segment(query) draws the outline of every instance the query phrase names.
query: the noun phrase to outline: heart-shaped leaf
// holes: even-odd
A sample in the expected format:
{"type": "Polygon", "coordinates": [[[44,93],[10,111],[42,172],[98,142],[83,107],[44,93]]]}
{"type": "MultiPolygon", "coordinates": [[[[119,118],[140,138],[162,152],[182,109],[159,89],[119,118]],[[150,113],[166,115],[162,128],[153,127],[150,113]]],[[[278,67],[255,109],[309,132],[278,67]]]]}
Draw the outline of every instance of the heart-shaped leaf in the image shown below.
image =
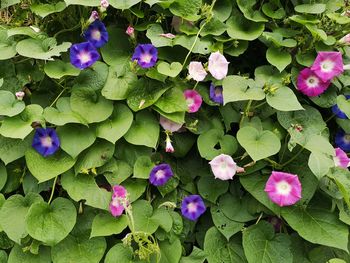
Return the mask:
{"type": "Polygon", "coordinates": [[[43,18],[53,13],[61,12],[62,11],[66,8],[66,4],[63,2],[58,2],[55,4],[34,4],[30,6],[30,9],[36,14],[43,18]]]}
{"type": "Polygon", "coordinates": [[[49,61],[49,62],[45,64],[44,70],[45,72],[50,78],[54,78],[59,79],[65,76],[77,76],[80,74],[80,70],[74,67],[71,63],[67,62],[63,62],[62,60],[57,60],[53,61],[49,61]]]}
{"type": "Polygon", "coordinates": [[[281,111],[289,111],[302,110],[304,109],[299,102],[293,91],[290,88],[283,86],[279,88],[273,93],[270,93],[266,95],[266,100],[269,105],[274,108],[281,111]]]}
{"type": "Polygon", "coordinates": [[[22,247],[16,244],[12,249],[9,256],[8,261],[4,261],[2,262],[13,263],[23,262],[32,263],[38,262],[43,263],[50,263],[52,262],[51,257],[50,248],[45,246],[40,246],[40,248],[38,248],[38,254],[33,254],[29,251],[24,252],[22,247]]]}
{"type": "Polygon", "coordinates": [[[157,67],[158,72],[164,75],[172,77],[175,77],[181,72],[182,68],[182,64],[178,62],[173,62],[170,64],[166,62],[162,61],[164,62],[160,62],[157,67]]]}
{"type": "Polygon", "coordinates": [[[104,236],[108,236],[121,233],[128,225],[128,221],[126,216],[124,215],[121,216],[117,218],[113,217],[110,213],[99,213],[93,220],[91,229],[91,233],[90,237],[104,236]]]}
{"type": "Polygon", "coordinates": [[[17,115],[22,112],[25,108],[25,105],[23,101],[17,100],[15,96],[11,92],[4,90],[0,90],[0,115],[9,116],[13,116],[17,115]]]}
{"type": "Polygon", "coordinates": [[[133,173],[133,177],[135,178],[148,179],[151,171],[153,169],[154,165],[154,164],[149,156],[142,156],[138,157],[135,163],[133,173]]]}
{"type": "Polygon", "coordinates": [[[292,59],[290,53],[286,51],[273,47],[271,47],[267,50],[266,57],[268,61],[268,62],[275,66],[281,72],[291,63],[292,59]]]}
{"type": "Polygon", "coordinates": [[[186,102],[185,98],[181,89],[177,87],[173,87],[164,93],[157,101],[154,105],[158,108],[163,112],[168,113],[181,112],[185,112],[188,110],[188,106],[186,102]]]}
{"type": "Polygon", "coordinates": [[[252,127],[247,126],[240,129],[237,134],[237,140],[247,152],[254,161],[257,161],[273,155],[277,153],[280,149],[281,145],[279,138],[271,131],[259,131],[252,127]]]}

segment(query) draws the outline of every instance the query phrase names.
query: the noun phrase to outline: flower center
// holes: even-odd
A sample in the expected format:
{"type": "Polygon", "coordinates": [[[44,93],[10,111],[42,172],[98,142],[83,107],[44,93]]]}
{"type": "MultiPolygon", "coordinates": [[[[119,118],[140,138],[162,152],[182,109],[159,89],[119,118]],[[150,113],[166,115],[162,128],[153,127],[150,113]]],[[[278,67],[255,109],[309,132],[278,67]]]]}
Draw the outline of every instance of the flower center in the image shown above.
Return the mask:
{"type": "Polygon", "coordinates": [[[221,96],[221,92],[222,93],[220,88],[215,88],[215,92],[214,90],[215,96],[221,96]]]}
{"type": "Polygon", "coordinates": [[[92,30],[91,35],[92,39],[97,40],[95,41],[100,41],[101,37],[101,33],[100,31],[96,29],[97,30],[92,30]]]}
{"type": "Polygon", "coordinates": [[[192,106],[194,103],[194,99],[192,98],[188,98],[187,97],[186,102],[188,106],[192,106]]]}
{"type": "Polygon", "coordinates": [[[45,147],[49,148],[52,147],[52,143],[53,145],[51,137],[47,136],[44,136],[46,137],[42,137],[41,140],[40,138],[42,146],[45,147]]]}
{"type": "Polygon", "coordinates": [[[91,57],[89,53],[87,52],[82,52],[78,55],[79,61],[80,59],[81,64],[84,64],[90,61],[91,59],[91,57]]]}
{"type": "Polygon", "coordinates": [[[329,60],[324,60],[326,61],[321,62],[321,67],[322,71],[326,72],[330,72],[334,69],[335,63],[333,61],[329,60]]]}
{"type": "Polygon", "coordinates": [[[287,182],[283,180],[281,181],[277,183],[276,182],[276,187],[278,194],[285,195],[289,195],[292,189],[291,185],[287,182]]]}
{"type": "Polygon", "coordinates": [[[344,137],[344,141],[347,143],[350,143],[350,134],[346,134],[344,137]]]}
{"type": "Polygon", "coordinates": [[[315,76],[309,76],[311,77],[307,78],[306,82],[307,82],[308,87],[312,88],[317,87],[319,83],[319,79],[315,76]]]}
{"type": "Polygon", "coordinates": [[[158,170],[155,175],[157,179],[163,179],[165,176],[165,172],[162,170],[158,170]]]}
{"type": "Polygon", "coordinates": [[[141,55],[141,61],[145,63],[150,63],[152,59],[152,55],[148,53],[145,53],[141,55]]]}
{"type": "Polygon", "coordinates": [[[197,203],[192,202],[187,205],[187,208],[190,214],[191,213],[197,212],[197,203]]]}

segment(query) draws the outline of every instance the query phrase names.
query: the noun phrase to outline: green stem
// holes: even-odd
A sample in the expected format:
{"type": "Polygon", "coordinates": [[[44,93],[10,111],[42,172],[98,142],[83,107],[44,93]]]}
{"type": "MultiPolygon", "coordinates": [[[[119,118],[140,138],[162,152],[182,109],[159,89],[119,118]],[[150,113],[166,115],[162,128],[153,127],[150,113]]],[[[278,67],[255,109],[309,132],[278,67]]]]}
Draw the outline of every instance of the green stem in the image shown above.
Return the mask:
{"type": "Polygon", "coordinates": [[[198,84],[199,84],[198,80],[193,88],[194,91],[196,89],[198,84]]]}
{"type": "Polygon", "coordinates": [[[336,116],[334,114],[330,116],[325,122],[327,123],[336,116]]]}
{"type": "Polygon", "coordinates": [[[286,162],[280,165],[283,167],[294,161],[302,152],[303,152],[304,148],[303,146],[291,159],[286,162]]]}
{"type": "Polygon", "coordinates": [[[57,33],[52,37],[57,38],[57,36],[63,33],[73,31],[81,27],[81,25],[79,24],[75,25],[74,27],[66,29],[63,29],[57,32],[57,33]]]}
{"type": "Polygon", "coordinates": [[[243,123],[245,117],[249,115],[250,109],[252,102],[252,100],[249,100],[244,111],[242,116],[240,122],[239,126],[241,127],[243,123]]]}
{"type": "Polygon", "coordinates": [[[269,158],[264,158],[264,160],[268,161],[273,167],[277,169],[281,169],[282,167],[282,165],[273,160],[269,158]]]}
{"type": "Polygon", "coordinates": [[[256,109],[266,104],[268,102],[265,101],[253,107],[253,109],[256,109]]]}
{"type": "Polygon", "coordinates": [[[284,158],[285,152],[286,151],[288,142],[287,141],[290,135],[289,133],[288,133],[285,138],[284,143],[284,147],[280,158],[280,162],[282,162],[284,158]]]}
{"type": "Polygon", "coordinates": [[[50,197],[48,203],[49,205],[51,203],[54,193],[56,184],[58,177],[57,175],[54,180],[52,188],[50,197]]]}
{"type": "Polygon", "coordinates": [[[50,105],[49,107],[52,107],[57,101],[61,96],[67,89],[68,88],[64,88],[55,99],[50,105]]]}

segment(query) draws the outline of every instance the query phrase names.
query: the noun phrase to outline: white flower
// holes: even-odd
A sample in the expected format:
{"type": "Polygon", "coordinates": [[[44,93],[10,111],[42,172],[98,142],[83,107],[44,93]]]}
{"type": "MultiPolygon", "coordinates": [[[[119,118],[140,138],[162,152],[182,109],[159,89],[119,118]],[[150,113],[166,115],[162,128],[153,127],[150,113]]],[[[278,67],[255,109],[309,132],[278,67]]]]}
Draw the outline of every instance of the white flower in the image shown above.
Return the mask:
{"type": "Polygon", "coordinates": [[[211,54],[209,58],[208,70],[215,79],[220,80],[224,79],[227,75],[228,71],[228,65],[229,63],[223,55],[218,51],[216,52],[211,54]]]}
{"type": "Polygon", "coordinates": [[[166,142],[166,152],[171,153],[175,152],[174,151],[174,149],[171,142],[169,135],[167,135],[166,142]]]}
{"type": "Polygon", "coordinates": [[[23,100],[23,99],[25,95],[26,94],[22,91],[17,92],[15,94],[17,99],[19,100],[23,100]]]}
{"type": "Polygon", "coordinates": [[[211,161],[208,163],[211,165],[211,169],[216,179],[217,178],[218,178],[222,180],[227,180],[232,179],[235,174],[236,174],[238,167],[236,163],[234,161],[231,156],[225,154],[221,154],[217,156],[211,161]]]}
{"type": "Polygon", "coordinates": [[[195,80],[196,81],[203,81],[205,78],[207,74],[207,73],[204,68],[201,62],[192,61],[189,65],[189,76],[195,80]]]}
{"type": "Polygon", "coordinates": [[[170,120],[162,116],[160,116],[160,121],[159,119],[160,124],[163,128],[163,129],[167,131],[174,132],[178,131],[183,125],[182,123],[177,123],[170,120]]]}

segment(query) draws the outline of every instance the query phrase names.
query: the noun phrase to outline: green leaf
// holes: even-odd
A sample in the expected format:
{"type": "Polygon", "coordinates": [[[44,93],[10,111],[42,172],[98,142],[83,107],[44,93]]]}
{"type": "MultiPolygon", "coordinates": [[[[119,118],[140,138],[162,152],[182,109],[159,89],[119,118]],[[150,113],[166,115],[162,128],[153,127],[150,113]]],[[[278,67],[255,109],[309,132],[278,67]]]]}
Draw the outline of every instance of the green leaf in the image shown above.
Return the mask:
{"type": "Polygon", "coordinates": [[[275,19],[280,19],[284,18],[286,13],[281,4],[279,0],[271,1],[267,3],[264,3],[262,7],[262,10],[265,15],[275,19]]]}
{"type": "Polygon", "coordinates": [[[337,98],[337,99],[336,103],[340,110],[349,118],[350,116],[350,100],[348,101],[346,97],[343,95],[339,95],[337,98]]]}
{"type": "Polygon", "coordinates": [[[66,4],[63,2],[58,2],[55,4],[34,4],[30,6],[30,9],[37,15],[43,18],[51,14],[63,11],[66,7],[66,4]]]}
{"type": "Polygon", "coordinates": [[[199,39],[194,36],[193,36],[180,35],[173,39],[174,46],[175,45],[179,45],[189,50],[191,49],[193,44],[195,44],[193,48],[192,53],[198,53],[204,55],[208,54],[211,52],[213,43],[208,39],[206,38],[199,38],[199,39]]]}
{"type": "Polygon", "coordinates": [[[133,172],[133,176],[134,178],[147,179],[149,178],[150,173],[154,166],[154,164],[149,156],[139,156],[136,161],[134,167],[133,172]]]}
{"type": "Polygon", "coordinates": [[[132,124],[133,119],[133,115],[129,108],[122,104],[115,104],[113,113],[108,119],[101,123],[97,124],[96,129],[96,136],[107,140],[114,144],[123,136],[127,133],[132,124]]]}
{"type": "Polygon", "coordinates": [[[173,46],[173,39],[167,38],[160,35],[164,33],[164,32],[160,24],[152,24],[147,30],[146,36],[150,39],[152,44],[156,47],[173,46]]]}
{"type": "Polygon", "coordinates": [[[325,175],[328,173],[330,168],[334,167],[334,161],[328,156],[322,153],[318,152],[312,152],[310,155],[308,163],[308,165],[310,169],[317,178],[320,179],[325,175]]]}
{"type": "MultiPolygon", "coordinates": [[[[16,48],[16,44],[18,44],[14,41],[13,37],[8,36],[7,33],[8,31],[4,29],[0,29],[0,44],[1,50],[0,57],[0,61],[9,59],[13,57],[17,54],[16,48]]],[[[3,2],[2,0],[1,7],[3,2]]],[[[6,3],[7,0],[5,0],[6,3]]]]}
{"type": "Polygon", "coordinates": [[[76,175],[71,171],[70,171],[62,175],[61,180],[62,187],[67,191],[69,196],[75,201],[78,202],[81,200],[86,200],[86,204],[90,206],[106,210],[109,211],[109,204],[111,200],[111,193],[102,188],[99,188],[95,181],[94,176],[86,174],[80,174],[76,175]]]}
{"type": "Polygon", "coordinates": [[[217,198],[221,195],[227,192],[229,185],[227,181],[223,181],[221,180],[215,179],[213,175],[207,176],[202,175],[198,182],[198,191],[202,197],[212,202],[212,203],[216,203],[217,198]]]}
{"type": "Polygon", "coordinates": [[[180,263],[203,263],[205,261],[206,257],[206,255],[204,251],[194,246],[192,251],[190,255],[185,257],[182,257],[180,261],[180,263]]]}
{"type": "Polygon", "coordinates": [[[25,105],[23,101],[19,100],[17,100],[15,96],[11,92],[4,90],[0,90],[0,115],[9,116],[11,117],[17,115],[22,112],[25,108],[25,105]]]}
{"type": "Polygon", "coordinates": [[[339,220],[337,215],[328,211],[310,208],[306,209],[301,207],[291,207],[287,209],[282,211],[283,218],[287,221],[288,225],[296,231],[301,237],[310,242],[327,246],[338,248],[348,252],[348,240],[349,230],[347,226],[339,220]]]}
{"type": "Polygon", "coordinates": [[[281,73],[292,61],[292,59],[290,53],[286,51],[282,50],[279,49],[274,47],[270,47],[267,51],[266,53],[266,57],[269,63],[275,66],[281,73]]]}
{"type": "Polygon", "coordinates": [[[175,78],[181,71],[182,69],[182,64],[178,62],[173,62],[170,64],[166,62],[163,61],[159,63],[157,67],[158,72],[164,75],[175,78]]]}
{"type": "Polygon", "coordinates": [[[226,193],[225,195],[221,196],[218,203],[218,207],[222,212],[222,213],[230,219],[235,221],[238,222],[247,222],[252,220],[256,217],[248,211],[249,205],[249,199],[245,196],[246,197],[241,197],[236,194],[232,194],[226,193]],[[239,211],[239,213],[236,212],[239,211]]]}
{"type": "Polygon", "coordinates": [[[161,255],[159,263],[179,263],[182,253],[182,246],[180,240],[177,238],[171,242],[167,240],[159,242],[159,246],[161,253],[161,255]]]}
{"type": "Polygon", "coordinates": [[[142,1],[140,0],[110,0],[110,2],[109,2],[113,7],[117,9],[121,9],[123,10],[128,9],[142,1]]]}
{"type": "MultiPolygon", "coordinates": [[[[267,41],[272,42],[275,46],[280,47],[295,47],[297,44],[296,40],[292,39],[283,39],[283,35],[276,30],[273,32],[264,32],[262,35],[262,37],[266,39],[267,41]]],[[[276,52],[276,47],[270,47],[271,51],[271,55],[272,55],[271,59],[273,60],[274,59],[274,63],[279,64],[278,59],[278,58],[272,58],[275,56],[274,52],[276,52]]],[[[281,52],[284,52],[284,56],[286,56],[285,52],[283,51],[281,52]]]]}
{"type": "Polygon", "coordinates": [[[20,0],[2,0],[0,4],[0,7],[1,9],[6,8],[13,5],[20,3],[20,0]]]}
{"type": "Polygon", "coordinates": [[[133,251],[131,247],[130,246],[126,246],[121,243],[118,243],[109,250],[106,256],[104,263],[116,263],[117,258],[118,260],[119,261],[125,263],[129,263],[133,262],[133,251]]]}
{"type": "MultiPolygon", "coordinates": [[[[142,200],[138,200],[132,204],[133,210],[134,219],[135,227],[135,231],[140,231],[145,232],[151,234],[155,232],[159,226],[160,224],[160,220],[159,220],[161,217],[155,213],[153,215],[153,209],[151,205],[148,201],[142,200]]],[[[168,219],[170,218],[166,218],[164,219],[168,219]]]]}
{"type": "Polygon", "coordinates": [[[71,63],[62,61],[63,60],[57,60],[53,61],[49,61],[49,62],[45,64],[44,68],[45,74],[51,78],[59,79],[65,76],[77,76],[80,74],[80,70],[74,67],[71,63]]]}
{"type": "Polygon", "coordinates": [[[75,159],[65,153],[66,152],[60,151],[56,152],[55,154],[48,157],[44,157],[37,152],[33,149],[28,149],[25,154],[25,158],[27,163],[27,167],[32,174],[39,182],[43,182],[51,179],[63,173],[72,168],[76,161],[75,159]]]}
{"type": "Polygon", "coordinates": [[[314,4],[303,4],[295,6],[295,8],[294,8],[296,12],[302,13],[315,14],[319,14],[323,13],[326,9],[326,4],[320,3],[316,3],[314,4]]]}
{"type": "Polygon", "coordinates": [[[33,254],[29,251],[24,252],[22,247],[18,246],[20,245],[15,245],[12,249],[9,256],[8,261],[8,263],[17,263],[21,262],[30,263],[51,263],[51,257],[50,248],[44,246],[40,246],[38,253],[39,254],[33,254]]]}
{"type": "Polygon", "coordinates": [[[132,173],[132,169],[127,162],[121,160],[117,160],[113,157],[110,161],[103,166],[98,169],[98,174],[102,173],[109,183],[111,185],[119,184],[128,178],[132,173]]]}
{"type": "Polygon", "coordinates": [[[60,147],[66,152],[73,158],[76,158],[81,152],[89,147],[95,142],[96,136],[94,130],[90,128],[80,125],[73,124],[70,124],[57,128],[57,133],[60,139],[60,147]]]}
{"type": "Polygon", "coordinates": [[[190,1],[184,0],[175,0],[170,6],[169,8],[171,12],[175,15],[187,20],[192,21],[197,21],[200,17],[198,14],[200,9],[202,5],[202,0],[194,0],[190,1]]]}
{"type": "Polygon", "coordinates": [[[231,13],[232,9],[232,5],[233,5],[232,1],[228,0],[223,0],[215,3],[213,10],[213,16],[221,21],[224,21],[228,19],[231,13]]]}
{"type": "Polygon", "coordinates": [[[262,100],[265,98],[265,94],[262,88],[256,85],[255,85],[254,81],[247,80],[246,78],[239,76],[227,76],[223,81],[223,92],[224,104],[231,102],[246,100],[262,100]]]}
{"type": "Polygon", "coordinates": [[[30,236],[51,246],[55,245],[65,238],[72,230],[76,222],[76,218],[77,214],[76,209],[72,202],[65,198],[57,197],[50,205],[45,202],[38,202],[32,205],[29,210],[25,220],[26,222],[26,229],[30,236]]]}
{"type": "Polygon", "coordinates": [[[20,115],[12,117],[8,117],[4,119],[2,124],[0,128],[0,134],[5,137],[23,139],[30,134],[33,129],[31,125],[34,121],[42,122],[42,114],[43,110],[42,107],[36,104],[32,104],[28,105],[20,115]]]}
{"type": "Polygon", "coordinates": [[[26,224],[25,223],[25,218],[31,205],[37,202],[43,201],[42,197],[38,194],[30,193],[24,197],[20,195],[16,194],[9,197],[2,206],[0,212],[0,224],[2,228],[10,239],[14,241],[19,244],[21,243],[21,239],[27,236],[26,224]]]}
{"type": "Polygon", "coordinates": [[[3,189],[6,183],[8,175],[7,176],[7,171],[5,166],[1,161],[0,164],[0,190],[3,189]]]}
{"type": "Polygon", "coordinates": [[[226,31],[227,27],[225,23],[224,23],[214,16],[213,16],[211,20],[207,23],[206,23],[201,32],[201,36],[205,36],[210,35],[219,36],[223,34],[226,31]]]}
{"type": "Polygon", "coordinates": [[[133,202],[139,199],[141,195],[145,192],[146,188],[148,182],[144,180],[132,179],[128,179],[122,183],[122,186],[124,186],[129,194],[129,198],[130,202],[133,202]]]}
{"type": "Polygon", "coordinates": [[[107,236],[108,236],[121,233],[128,225],[128,221],[126,216],[124,215],[121,216],[116,218],[114,217],[110,214],[104,213],[103,213],[96,215],[96,216],[93,221],[92,226],[91,233],[90,237],[107,236]]]}
{"type": "Polygon", "coordinates": [[[319,135],[311,135],[308,139],[308,140],[304,147],[310,151],[313,152],[320,153],[324,153],[328,155],[333,156],[335,155],[335,151],[332,145],[329,141],[328,139],[323,136],[319,135]]]}
{"type": "Polygon", "coordinates": [[[237,140],[247,152],[254,161],[258,161],[258,160],[266,158],[275,154],[279,151],[281,146],[279,138],[271,131],[259,131],[255,128],[246,126],[240,129],[237,134],[237,140]]]}
{"type": "Polygon", "coordinates": [[[24,139],[25,140],[7,138],[2,136],[0,136],[0,158],[7,166],[7,164],[24,156],[25,152],[31,145],[32,140],[31,140],[30,136],[24,139]]]}
{"type": "Polygon", "coordinates": [[[136,114],[135,119],[131,127],[128,131],[124,136],[127,142],[137,145],[143,145],[149,147],[156,148],[157,142],[158,144],[159,132],[160,128],[157,120],[152,113],[146,111],[142,111],[136,114]]]}
{"type": "Polygon", "coordinates": [[[258,10],[254,10],[254,8],[257,4],[257,0],[237,0],[237,4],[239,8],[247,19],[248,19],[255,22],[266,22],[268,21],[264,15],[258,10]]]}
{"type": "Polygon", "coordinates": [[[302,110],[304,109],[299,102],[293,91],[289,88],[285,86],[282,86],[272,93],[268,93],[266,96],[266,100],[269,105],[274,108],[280,111],[289,111],[302,110]]]}
{"type": "Polygon", "coordinates": [[[291,240],[287,234],[279,234],[275,235],[274,230],[272,224],[265,221],[261,221],[257,224],[251,226],[243,231],[243,244],[244,252],[247,257],[248,263],[271,263],[280,262],[293,263],[293,256],[291,252],[291,240]]]}
{"type": "Polygon", "coordinates": [[[105,63],[98,61],[97,61],[90,67],[80,72],[79,76],[78,77],[74,79],[74,83],[73,90],[76,88],[92,90],[96,92],[98,96],[99,94],[100,96],[100,91],[103,87],[104,86],[107,79],[108,73],[108,67],[105,63]]]}
{"type": "Polygon", "coordinates": [[[86,119],[88,123],[100,122],[105,120],[112,114],[113,110],[113,102],[104,98],[99,92],[95,91],[91,88],[83,87],[85,88],[80,88],[74,87],[70,99],[70,105],[72,110],[76,112],[82,116],[86,119]],[[93,111],[93,114],[90,112],[93,111]]]}
{"type": "Polygon", "coordinates": [[[75,5],[92,6],[100,6],[100,1],[98,0],[65,0],[66,4],[68,5],[66,6],[71,5],[75,5]]]}
{"type": "Polygon", "coordinates": [[[227,217],[218,206],[212,206],[210,210],[211,212],[213,222],[216,227],[226,238],[229,242],[230,237],[231,237],[242,230],[244,226],[244,223],[234,221],[227,217]]]}
{"type": "Polygon", "coordinates": [[[188,110],[188,106],[186,102],[185,98],[181,89],[176,87],[172,87],[172,88],[168,90],[158,99],[154,105],[158,108],[163,112],[166,113],[185,112],[188,110]]]}

